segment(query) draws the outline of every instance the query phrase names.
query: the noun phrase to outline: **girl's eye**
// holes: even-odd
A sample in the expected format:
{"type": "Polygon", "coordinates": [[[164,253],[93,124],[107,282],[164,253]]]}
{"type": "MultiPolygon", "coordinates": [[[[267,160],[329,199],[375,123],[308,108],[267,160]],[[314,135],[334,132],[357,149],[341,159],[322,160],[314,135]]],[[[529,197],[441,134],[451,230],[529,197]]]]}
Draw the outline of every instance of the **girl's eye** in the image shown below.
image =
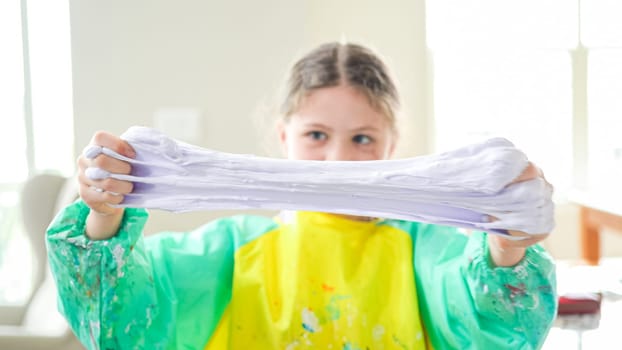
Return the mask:
{"type": "Polygon", "coordinates": [[[362,134],[360,135],[355,135],[352,140],[356,143],[359,144],[365,145],[370,143],[372,142],[372,138],[366,135],[362,135],[362,134]]]}
{"type": "Polygon", "coordinates": [[[307,135],[313,139],[313,140],[322,141],[327,139],[327,134],[323,132],[319,131],[312,131],[307,134],[307,135]]]}

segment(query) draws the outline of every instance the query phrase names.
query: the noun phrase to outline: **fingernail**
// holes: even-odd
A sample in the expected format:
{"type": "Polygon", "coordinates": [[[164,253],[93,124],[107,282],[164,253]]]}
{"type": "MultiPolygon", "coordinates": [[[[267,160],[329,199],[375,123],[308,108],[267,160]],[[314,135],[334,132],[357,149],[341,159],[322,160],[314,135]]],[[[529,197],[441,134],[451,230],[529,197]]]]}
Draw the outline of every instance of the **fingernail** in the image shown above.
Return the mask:
{"type": "Polygon", "coordinates": [[[93,159],[99,155],[102,151],[102,150],[101,146],[93,145],[88,145],[83,151],[83,155],[88,159],[93,159]]]}

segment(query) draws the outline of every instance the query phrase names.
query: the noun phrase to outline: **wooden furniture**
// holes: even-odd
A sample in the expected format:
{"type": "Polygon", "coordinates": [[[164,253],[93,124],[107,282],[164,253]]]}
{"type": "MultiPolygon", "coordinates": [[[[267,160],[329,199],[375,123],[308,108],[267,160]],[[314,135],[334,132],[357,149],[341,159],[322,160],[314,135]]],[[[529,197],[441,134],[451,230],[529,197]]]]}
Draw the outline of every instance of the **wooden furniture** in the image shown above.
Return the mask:
{"type": "Polygon", "coordinates": [[[622,195],[617,195],[613,193],[601,193],[585,191],[572,191],[569,197],[570,201],[579,205],[580,215],[580,239],[581,257],[587,263],[591,265],[599,265],[601,251],[600,234],[601,229],[605,227],[622,233],[622,195]]]}

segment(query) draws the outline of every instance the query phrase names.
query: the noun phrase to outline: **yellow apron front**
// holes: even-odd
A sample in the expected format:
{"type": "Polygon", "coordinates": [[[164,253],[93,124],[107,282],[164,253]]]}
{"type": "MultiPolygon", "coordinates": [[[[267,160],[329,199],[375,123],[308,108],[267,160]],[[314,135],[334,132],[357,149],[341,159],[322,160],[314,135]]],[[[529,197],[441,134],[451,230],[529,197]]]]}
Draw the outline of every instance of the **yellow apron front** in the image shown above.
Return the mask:
{"type": "Polygon", "coordinates": [[[237,250],[235,260],[232,298],[207,349],[425,349],[425,340],[418,311],[416,290],[414,278],[411,238],[407,233],[390,226],[380,225],[378,221],[354,221],[333,214],[297,212],[294,224],[285,223],[237,250]]]}

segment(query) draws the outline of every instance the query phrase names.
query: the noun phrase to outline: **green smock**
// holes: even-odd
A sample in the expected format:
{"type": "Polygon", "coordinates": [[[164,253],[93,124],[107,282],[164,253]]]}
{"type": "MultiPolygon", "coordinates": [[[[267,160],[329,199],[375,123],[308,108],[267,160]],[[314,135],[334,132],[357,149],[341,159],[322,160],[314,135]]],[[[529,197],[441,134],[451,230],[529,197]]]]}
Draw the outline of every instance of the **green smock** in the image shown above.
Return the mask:
{"type": "Polygon", "coordinates": [[[219,348],[292,349],[315,348],[351,349],[536,349],[542,345],[556,313],[554,264],[543,248],[537,245],[528,248],[524,259],[514,267],[492,267],[485,233],[477,232],[466,235],[451,227],[395,220],[356,221],[326,213],[296,212],[289,220],[245,215],[219,219],[186,233],[162,233],[144,238],[142,232],[148,214],[143,209],[126,209],[118,234],[108,240],[94,241],[84,235],[86,219],[90,209],[80,199],[60,212],[47,230],[47,243],[50,266],[59,290],[59,308],[82,343],[89,349],[210,349],[219,348]]]}

